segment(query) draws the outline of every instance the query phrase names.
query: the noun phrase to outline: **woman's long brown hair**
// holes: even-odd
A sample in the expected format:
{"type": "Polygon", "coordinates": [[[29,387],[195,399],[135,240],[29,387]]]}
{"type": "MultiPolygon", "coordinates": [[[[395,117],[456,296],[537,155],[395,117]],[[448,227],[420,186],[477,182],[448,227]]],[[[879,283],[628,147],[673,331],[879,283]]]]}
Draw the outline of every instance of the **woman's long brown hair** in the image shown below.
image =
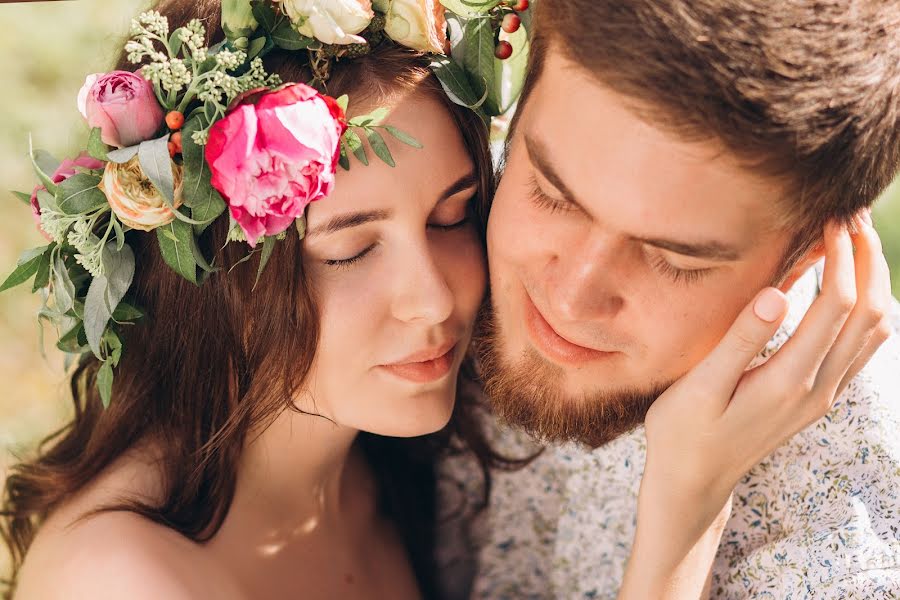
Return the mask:
{"type": "MultiPolygon", "coordinates": [[[[291,403],[310,369],[318,341],[318,317],[315,298],[306,281],[299,237],[292,227],[275,249],[255,290],[256,260],[237,264],[247,251],[241,244],[226,244],[228,219],[219,219],[201,238],[201,248],[225,268],[198,288],[177,275],[163,262],[153,235],[137,235],[130,239],[137,261],[132,298],[149,316],[125,332],[126,351],[117,370],[111,406],[104,410],[94,384],[99,364],[93,357],[84,358],[70,376],[74,418],[42,443],[35,458],[13,466],[7,479],[0,518],[0,531],[14,560],[6,594],[11,597],[19,568],[37,530],[51,512],[84,487],[140,440],[153,439],[163,453],[159,466],[164,487],[162,501],[154,505],[134,499],[99,510],[129,510],[199,542],[213,537],[226,517],[234,495],[238,459],[246,443],[284,410],[296,410],[291,403]]],[[[382,510],[397,523],[425,597],[438,597],[433,551],[436,520],[436,460],[452,446],[475,453],[484,474],[484,500],[489,492],[488,466],[504,462],[490,448],[479,427],[477,400],[460,395],[449,427],[434,435],[405,440],[362,434],[360,441],[380,483],[382,510]]],[[[326,92],[375,102],[399,90],[424,90],[442,101],[459,127],[479,175],[479,199],[475,207],[482,225],[494,186],[486,127],[475,114],[448,101],[422,55],[384,43],[367,56],[336,64],[326,92]]],[[[218,0],[163,0],[155,8],[168,18],[172,30],[197,17],[207,26],[209,44],[223,39],[218,0]]],[[[285,81],[309,81],[309,76],[291,54],[274,52],[266,57],[268,71],[280,74],[285,81]]],[[[121,56],[117,69],[136,69],[121,56]]]]}

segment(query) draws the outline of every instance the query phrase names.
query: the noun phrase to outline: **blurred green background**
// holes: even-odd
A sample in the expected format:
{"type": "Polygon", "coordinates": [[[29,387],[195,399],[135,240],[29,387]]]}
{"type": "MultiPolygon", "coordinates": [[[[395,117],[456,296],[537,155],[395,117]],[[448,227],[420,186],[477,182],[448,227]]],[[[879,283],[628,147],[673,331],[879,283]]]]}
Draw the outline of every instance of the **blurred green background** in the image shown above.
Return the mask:
{"type": "MultiPolygon", "coordinates": [[[[0,276],[5,277],[23,250],[45,243],[36,231],[28,209],[5,190],[30,191],[34,184],[27,156],[27,140],[30,131],[36,147],[44,148],[60,158],[74,155],[86,141],[87,129],[76,109],[76,97],[86,74],[109,69],[129,27],[130,19],[147,4],[147,0],[79,0],[75,2],[0,3],[0,21],[3,33],[0,40],[0,80],[4,84],[0,99],[0,116],[4,121],[0,135],[0,276]]],[[[68,413],[67,394],[61,356],[53,347],[54,333],[47,331],[47,358],[41,357],[35,317],[41,301],[24,286],[0,295],[0,381],[5,381],[6,390],[0,399],[0,481],[15,452],[31,448],[36,441],[62,421],[68,413]]],[[[878,203],[874,217],[893,271],[894,296],[900,296],[900,183],[895,183],[878,203]]]]}

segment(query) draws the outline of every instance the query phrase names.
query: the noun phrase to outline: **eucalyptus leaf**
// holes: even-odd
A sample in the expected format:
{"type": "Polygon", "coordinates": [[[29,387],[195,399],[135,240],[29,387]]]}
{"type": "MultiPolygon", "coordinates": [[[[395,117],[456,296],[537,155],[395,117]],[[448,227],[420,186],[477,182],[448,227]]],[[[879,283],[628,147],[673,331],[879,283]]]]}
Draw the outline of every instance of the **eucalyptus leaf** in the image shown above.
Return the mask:
{"type": "Polygon", "coordinates": [[[159,138],[143,142],[139,145],[138,154],[140,165],[143,172],[152,183],[165,201],[170,205],[174,205],[174,177],[171,158],[168,149],[168,134],[159,138]]]}
{"type": "Polygon", "coordinates": [[[132,146],[110,151],[107,154],[107,158],[109,162],[113,162],[119,164],[123,164],[128,162],[138,154],[139,149],[139,145],[132,146]]]}
{"type": "Polygon", "coordinates": [[[346,112],[349,104],[349,97],[346,93],[336,99],[336,102],[344,112],[346,112]]]}
{"type": "Polygon", "coordinates": [[[396,167],[395,162],[387,145],[381,134],[374,130],[367,131],[367,138],[374,152],[380,159],[391,167],[396,167]]]}
{"type": "Polygon", "coordinates": [[[186,29],[184,28],[178,28],[171,32],[168,42],[168,44],[171,51],[171,55],[173,58],[178,56],[183,44],[180,33],[186,29]]]}
{"type": "Polygon", "coordinates": [[[197,264],[192,253],[193,235],[193,229],[187,224],[176,220],[166,225],[156,229],[158,241],[161,253],[165,261],[178,273],[193,283],[197,285],[197,264]]]}
{"type": "Polygon", "coordinates": [[[248,52],[248,59],[251,60],[260,55],[269,43],[269,39],[266,35],[265,36],[257,37],[250,41],[247,52],[248,52]]]}
{"type": "Polygon", "coordinates": [[[349,171],[351,167],[349,157],[350,151],[344,138],[342,136],[340,142],[339,164],[344,170],[349,171]]]}
{"type": "Polygon", "coordinates": [[[119,323],[136,321],[143,317],[144,317],[144,312],[129,303],[122,301],[119,304],[113,312],[112,319],[119,323]]]}
{"type": "Polygon", "coordinates": [[[74,308],[75,294],[75,288],[69,276],[68,270],[62,257],[57,253],[52,263],[53,292],[57,310],[63,314],[74,308]]]}
{"type": "Polygon", "coordinates": [[[38,149],[33,151],[34,160],[42,171],[49,177],[58,170],[62,162],[45,150],[38,149]]]}
{"type": "Polygon", "coordinates": [[[117,217],[113,214],[109,217],[112,219],[113,225],[114,230],[116,238],[116,249],[121,251],[125,243],[125,237],[123,228],[117,217]]]}
{"type": "Polygon", "coordinates": [[[112,388],[114,377],[112,364],[108,361],[104,361],[97,373],[96,384],[99,391],[104,408],[108,408],[111,401],[112,388]]]}
{"type": "Polygon", "coordinates": [[[377,126],[382,124],[389,114],[390,110],[384,107],[379,107],[371,112],[368,116],[370,117],[370,121],[367,125],[373,126],[377,126]]]}
{"type": "Polygon", "coordinates": [[[109,146],[102,141],[102,129],[98,127],[93,127],[90,133],[87,149],[89,155],[94,158],[103,161],[107,161],[108,159],[109,146]]]}
{"type": "Polygon", "coordinates": [[[195,262],[201,269],[204,273],[213,273],[218,271],[221,269],[213,266],[207,261],[197,243],[197,239],[192,234],[191,239],[191,250],[195,262]]]}
{"type": "Polygon", "coordinates": [[[76,215],[89,213],[108,205],[107,197],[98,187],[100,181],[99,177],[82,173],[78,173],[60,183],[56,196],[56,202],[59,210],[68,215],[76,215]]]}
{"type": "Polygon", "coordinates": [[[439,57],[431,63],[431,67],[448,96],[455,103],[474,110],[480,107],[488,96],[486,91],[480,96],[475,93],[463,67],[450,58],[444,57],[439,57]]]}
{"type": "Polygon", "coordinates": [[[124,245],[121,250],[117,250],[114,242],[108,242],[104,247],[101,259],[105,276],[109,281],[107,298],[109,305],[110,311],[114,311],[116,307],[126,294],[132,283],[135,269],[135,258],[132,250],[128,245],[124,245]]]}

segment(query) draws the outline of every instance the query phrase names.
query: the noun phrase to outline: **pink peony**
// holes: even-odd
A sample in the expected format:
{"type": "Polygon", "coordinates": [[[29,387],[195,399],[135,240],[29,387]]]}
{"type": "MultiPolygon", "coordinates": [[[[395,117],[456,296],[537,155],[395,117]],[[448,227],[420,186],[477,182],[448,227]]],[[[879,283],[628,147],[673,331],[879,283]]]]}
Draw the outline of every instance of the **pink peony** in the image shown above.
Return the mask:
{"type": "Polygon", "coordinates": [[[125,71],[115,71],[105,74],[93,74],[88,76],[78,95],[78,108],[91,128],[100,127],[102,132],[101,138],[104,143],[121,148],[134,145],[151,138],[161,126],[164,119],[164,113],[156,98],[152,84],[139,74],[125,71]]]}
{"type": "Polygon", "coordinates": [[[211,126],[205,152],[206,160],[212,171],[211,184],[227,199],[232,217],[238,222],[252,247],[260,236],[282,233],[303,213],[307,205],[328,195],[332,189],[339,157],[340,138],[346,128],[343,111],[332,98],[321,95],[312,87],[298,83],[285,86],[278,90],[249,96],[225,117],[211,126]]]}
{"type": "MultiPolygon", "coordinates": [[[[74,159],[64,159],[59,166],[50,177],[53,183],[58,184],[76,174],[76,167],[82,167],[88,169],[101,169],[105,163],[89,156],[86,152],[82,152],[74,159]]],[[[41,209],[37,197],[38,190],[46,189],[43,185],[38,185],[33,189],[30,200],[35,222],[44,237],[50,240],[50,236],[45,233],[41,227],[40,222],[41,209]]]]}

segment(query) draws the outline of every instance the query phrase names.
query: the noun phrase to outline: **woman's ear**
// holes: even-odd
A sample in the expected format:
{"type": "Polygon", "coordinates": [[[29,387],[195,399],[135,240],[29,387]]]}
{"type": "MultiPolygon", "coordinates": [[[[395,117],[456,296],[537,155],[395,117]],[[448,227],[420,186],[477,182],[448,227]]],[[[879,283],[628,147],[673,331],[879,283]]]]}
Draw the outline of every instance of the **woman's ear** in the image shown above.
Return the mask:
{"type": "Polygon", "coordinates": [[[784,277],[777,288],[786,294],[802,275],[825,255],[824,241],[819,241],[811,248],[807,252],[803,257],[801,257],[784,277]]]}

